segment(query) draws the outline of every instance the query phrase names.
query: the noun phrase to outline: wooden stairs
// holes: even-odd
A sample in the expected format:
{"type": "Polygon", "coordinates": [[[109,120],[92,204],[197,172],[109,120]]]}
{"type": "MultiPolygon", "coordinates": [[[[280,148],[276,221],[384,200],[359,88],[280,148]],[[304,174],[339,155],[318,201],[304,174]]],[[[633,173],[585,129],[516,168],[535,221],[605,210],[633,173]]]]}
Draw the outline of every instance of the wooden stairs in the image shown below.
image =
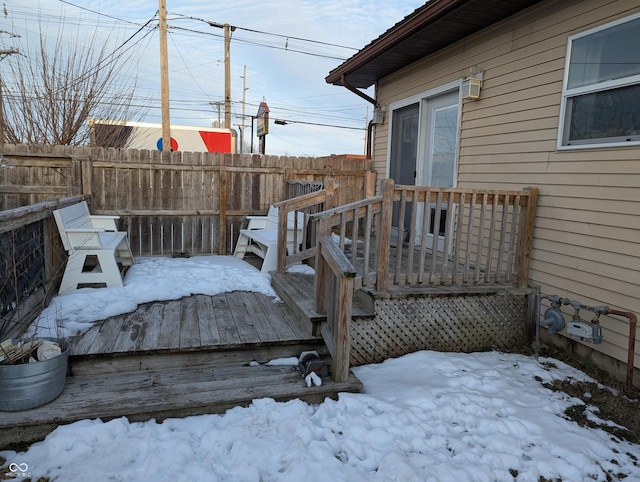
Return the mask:
{"type": "MultiPolygon", "coordinates": [[[[314,336],[320,334],[320,325],[326,321],[326,315],[317,313],[314,309],[314,276],[298,273],[279,273],[271,272],[272,281],[272,285],[278,294],[300,319],[312,324],[312,332],[314,336]]],[[[363,290],[359,289],[354,291],[353,297],[352,318],[372,318],[374,315],[374,302],[373,298],[363,290]]]]}
{"type": "MultiPolygon", "coordinates": [[[[328,397],[336,400],[340,392],[359,392],[364,386],[352,373],[346,383],[335,383],[330,376],[323,377],[321,386],[307,386],[298,367],[289,365],[267,365],[268,360],[297,357],[304,351],[315,350],[329,366],[331,362],[321,337],[313,336],[307,324],[308,337],[298,333],[287,340],[250,342],[164,349],[121,351],[85,355],[71,354],[69,361],[69,372],[64,390],[58,398],[41,407],[17,412],[0,412],[0,448],[20,449],[24,444],[42,439],[58,426],[85,419],[99,418],[104,421],[124,416],[131,421],[162,420],[170,418],[223,412],[235,406],[248,406],[254,399],[267,398],[284,401],[296,398],[312,403],[319,403],[328,397]]],[[[115,317],[105,321],[99,332],[118,332],[117,347],[121,338],[145,331],[144,321],[145,313],[158,313],[158,305],[153,303],[119,319],[115,317]]],[[[273,325],[284,318],[291,327],[297,317],[287,306],[270,302],[263,305],[278,312],[268,322],[273,325]]],[[[164,308],[164,318],[170,313],[182,313],[182,327],[185,323],[185,304],[194,303],[191,297],[166,304],[164,308]],[[174,303],[182,303],[182,309],[173,307],[174,303]]],[[[226,309],[234,313],[245,313],[235,323],[247,319],[246,306],[232,306],[231,300],[226,309]]],[[[265,296],[257,294],[226,296],[236,303],[250,296],[265,296]]],[[[182,338],[177,332],[173,338],[182,338]]]]}

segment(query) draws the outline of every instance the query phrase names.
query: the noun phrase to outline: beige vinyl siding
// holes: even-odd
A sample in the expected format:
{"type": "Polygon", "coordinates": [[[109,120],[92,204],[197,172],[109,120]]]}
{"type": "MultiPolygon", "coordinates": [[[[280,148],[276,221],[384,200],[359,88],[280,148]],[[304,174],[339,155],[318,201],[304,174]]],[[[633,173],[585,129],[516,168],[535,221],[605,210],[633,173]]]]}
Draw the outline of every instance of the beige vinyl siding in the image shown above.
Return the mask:
{"type": "MultiPolygon", "coordinates": [[[[381,175],[387,172],[390,105],[408,98],[419,98],[422,94],[468,75],[470,67],[477,66],[485,73],[480,100],[462,102],[457,184],[461,187],[489,187],[499,189],[519,189],[526,186],[538,186],[539,193],[530,278],[545,294],[558,294],[591,306],[604,305],[640,314],[640,147],[556,150],[566,50],[569,36],[640,12],[637,0],[556,0],[542,3],[389,76],[378,83],[377,100],[387,108],[385,123],[376,127],[374,143],[374,167],[381,175]]],[[[615,317],[602,317],[604,343],[592,347],[621,361],[626,361],[628,322],[615,317]]],[[[594,315],[586,311],[582,317],[589,321],[594,315]]],[[[635,367],[640,367],[640,355],[636,355],[635,367]]]]}

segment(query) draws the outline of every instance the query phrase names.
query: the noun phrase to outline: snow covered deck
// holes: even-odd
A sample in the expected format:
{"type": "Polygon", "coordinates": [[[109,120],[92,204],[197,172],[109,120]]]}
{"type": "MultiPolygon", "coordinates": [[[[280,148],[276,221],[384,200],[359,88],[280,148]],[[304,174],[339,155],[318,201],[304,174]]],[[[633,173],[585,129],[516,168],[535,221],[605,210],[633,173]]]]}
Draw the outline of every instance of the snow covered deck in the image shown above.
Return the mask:
{"type": "Polygon", "coordinates": [[[329,362],[322,338],[311,334],[312,324],[302,319],[263,286],[250,277],[263,277],[254,267],[247,274],[239,264],[247,264],[232,257],[215,257],[211,265],[205,257],[188,260],[155,259],[136,263],[137,271],[130,271],[120,297],[132,296],[137,302],[144,298],[144,287],[152,286],[156,296],[164,290],[166,284],[173,284],[189,291],[187,275],[197,273],[198,285],[206,287],[214,279],[227,289],[217,293],[185,295],[178,299],[139,303],[135,309],[91,323],[81,317],[89,311],[103,311],[115,289],[99,289],[58,297],[59,306],[50,308],[74,320],[70,325],[75,327],[86,325],[82,333],[71,338],[70,372],[63,393],[56,399],[41,407],[19,412],[2,412],[0,419],[0,447],[42,438],[58,426],[79,420],[99,418],[103,420],[125,417],[131,421],[158,420],[209,413],[221,413],[232,407],[249,405],[253,399],[268,398],[283,401],[297,398],[317,404],[328,397],[336,399],[339,392],[359,392],[363,385],[352,373],[346,383],[335,383],[331,376],[323,377],[321,386],[307,386],[296,362],[302,351],[315,350],[329,362]],[[165,263],[184,265],[184,270],[174,267],[172,275],[164,282],[157,271],[165,263]],[[231,292],[234,277],[241,278],[244,287],[231,292]],[[87,298],[87,304],[81,307],[79,300],[87,298]]]}

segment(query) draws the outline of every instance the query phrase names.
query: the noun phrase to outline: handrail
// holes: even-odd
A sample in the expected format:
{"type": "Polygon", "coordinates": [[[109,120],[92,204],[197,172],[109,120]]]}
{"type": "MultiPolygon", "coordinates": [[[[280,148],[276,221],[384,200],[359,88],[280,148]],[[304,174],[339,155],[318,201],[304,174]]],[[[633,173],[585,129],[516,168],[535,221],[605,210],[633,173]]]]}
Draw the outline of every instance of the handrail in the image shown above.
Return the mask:
{"type": "Polygon", "coordinates": [[[38,221],[45,218],[50,217],[53,210],[83,201],[92,199],[90,195],[77,195],[69,197],[63,198],[53,201],[48,201],[21,207],[0,211],[0,233],[7,232],[18,227],[38,221]]]}
{"type": "Polygon", "coordinates": [[[395,185],[391,179],[382,182],[380,195],[310,215],[310,219],[317,228],[318,236],[333,235],[342,251],[346,253],[358,271],[356,286],[375,286],[378,291],[386,291],[388,281],[397,284],[474,284],[511,283],[521,288],[527,287],[538,188],[528,188],[522,191],[445,188],[395,185]]]}
{"type": "Polygon", "coordinates": [[[332,370],[334,381],[338,383],[346,382],[349,376],[350,344],[350,326],[352,315],[352,301],[356,271],[347,258],[330,236],[320,236],[317,243],[316,272],[314,292],[316,312],[327,315],[327,322],[322,325],[321,330],[322,336],[333,359],[332,370]],[[331,289],[331,296],[327,295],[331,289]]]}
{"type": "Polygon", "coordinates": [[[52,296],[56,292],[60,277],[64,269],[65,259],[59,236],[54,227],[52,211],[81,201],[92,199],[90,195],[77,195],[1,211],[0,212],[0,256],[6,256],[6,264],[4,257],[0,266],[0,336],[18,337],[25,332],[44,306],[48,303],[52,296]]]}
{"type": "MultiPolygon", "coordinates": [[[[353,246],[354,239],[347,239],[347,226],[350,222],[352,235],[362,229],[366,233],[371,233],[376,219],[381,217],[383,206],[383,196],[375,196],[338,207],[312,215],[310,219],[317,223],[318,237],[325,236],[337,236],[337,245],[344,254],[346,245],[351,245],[351,265],[357,264],[358,251],[353,246]],[[335,227],[337,227],[337,233],[333,233],[335,227]]],[[[373,259],[385,259],[385,256],[375,252],[372,245],[372,237],[365,234],[363,244],[362,264],[361,275],[357,277],[357,286],[370,285],[383,281],[386,277],[378,276],[381,263],[375,264],[373,259]]],[[[376,287],[382,291],[386,290],[386,285],[376,287]]],[[[378,243],[378,249],[385,244],[378,243]]]]}
{"type": "Polygon", "coordinates": [[[333,205],[337,182],[332,178],[327,178],[324,189],[278,202],[273,205],[278,208],[277,266],[277,272],[284,273],[287,265],[302,261],[315,256],[316,249],[314,240],[308,240],[308,234],[307,229],[302,229],[302,239],[297,239],[298,233],[298,212],[304,213],[304,225],[307,226],[313,210],[330,209],[333,205]],[[294,219],[294,240],[293,245],[301,248],[296,252],[287,254],[287,239],[286,234],[288,227],[288,219],[294,219]],[[290,217],[289,213],[296,213],[290,217]]]}

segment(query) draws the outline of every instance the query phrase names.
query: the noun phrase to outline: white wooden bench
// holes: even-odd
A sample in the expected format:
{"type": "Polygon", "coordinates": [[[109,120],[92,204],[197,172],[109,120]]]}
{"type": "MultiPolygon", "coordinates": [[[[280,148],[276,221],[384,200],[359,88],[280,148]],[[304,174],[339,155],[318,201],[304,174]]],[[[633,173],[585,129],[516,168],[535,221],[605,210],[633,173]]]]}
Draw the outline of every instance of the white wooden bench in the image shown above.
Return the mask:
{"type": "MultiPolygon", "coordinates": [[[[254,253],[264,260],[260,271],[265,272],[276,271],[277,264],[278,208],[270,206],[267,216],[247,216],[248,222],[247,229],[241,229],[233,255],[242,260],[247,252],[254,253]]],[[[305,217],[303,212],[297,212],[297,224],[295,214],[292,212],[288,214],[287,247],[288,254],[292,254],[298,251],[303,239],[303,231],[305,227],[305,217]]]]}
{"type": "Polygon", "coordinates": [[[104,284],[108,287],[113,286],[121,286],[123,282],[118,262],[123,266],[131,266],[134,262],[126,232],[117,231],[115,220],[120,216],[90,215],[86,201],[52,211],[65,249],[69,255],[59,291],[60,294],[77,289],[80,284],[104,284]]]}

